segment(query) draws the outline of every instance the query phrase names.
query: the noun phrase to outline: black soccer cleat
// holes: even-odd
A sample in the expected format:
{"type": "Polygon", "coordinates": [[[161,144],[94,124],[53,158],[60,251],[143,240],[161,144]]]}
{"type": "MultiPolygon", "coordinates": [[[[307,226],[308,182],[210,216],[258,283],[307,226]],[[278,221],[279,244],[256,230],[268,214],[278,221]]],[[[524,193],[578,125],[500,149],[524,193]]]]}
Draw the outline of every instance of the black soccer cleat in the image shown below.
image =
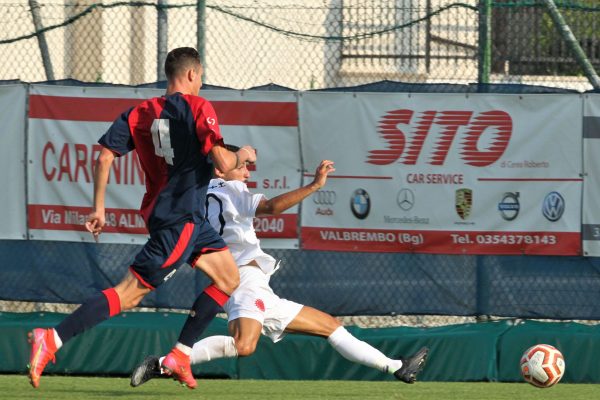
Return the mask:
{"type": "Polygon", "coordinates": [[[133,387],[137,387],[154,378],[162,377],[158,356],[148,356],[138,365],[134,369],[131,375],[130,384],[133,387]]]}
{"type": "Polygon", "coordinates": [[[418,374],[423,368],[426,362],[429,350],[427,347],[423,347],[416,353],[412,356],[405,359],[401,358],[402,363],[402,367],[395,372],[394,371],[394,375],[397,379],[409,384],[414,383],[418,374]]]}

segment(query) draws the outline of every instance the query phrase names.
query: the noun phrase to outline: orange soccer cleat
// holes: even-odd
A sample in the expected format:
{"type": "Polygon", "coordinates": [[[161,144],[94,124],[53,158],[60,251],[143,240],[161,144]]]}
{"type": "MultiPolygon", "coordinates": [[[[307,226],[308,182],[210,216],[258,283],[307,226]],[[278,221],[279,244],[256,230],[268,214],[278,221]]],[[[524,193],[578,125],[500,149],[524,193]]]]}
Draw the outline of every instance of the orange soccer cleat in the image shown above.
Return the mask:
{"type": "Polygon", "coordinates": [[[175,379],[184,384],[191,389],[193,389],[198,385],[192,374],[190,363],[190,357],[185,354],[177,348],[173,348],[172,350],[164,359],[161,366],[167,375],[171,375],[175,379]]]}
{"type": "Polygon", "coordinates": [[[55,363],[55,354],[57,350],[55,345],[53,329],[48,329],[36,328],[28,334],[29,341],[32,345],[31,349],[29,366],[29,376],[31,385],[35,388],[39,387],[39,382],[43,371],[49,361],[51,360],[55,363]]]}

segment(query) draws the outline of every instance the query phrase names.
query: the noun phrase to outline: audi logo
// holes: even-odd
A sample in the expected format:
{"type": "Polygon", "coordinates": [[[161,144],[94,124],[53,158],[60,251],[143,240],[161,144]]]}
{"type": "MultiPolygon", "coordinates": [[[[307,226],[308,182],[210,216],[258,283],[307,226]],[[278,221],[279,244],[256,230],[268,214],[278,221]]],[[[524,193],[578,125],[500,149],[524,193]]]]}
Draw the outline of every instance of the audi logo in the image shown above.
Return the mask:
{"type": "Polygon", "coordinates": [[[335,191],[323,191],[319,190],[313,194],[313,202],[318,205],[331,205],[335,204],[337,196],[335,191]]]}

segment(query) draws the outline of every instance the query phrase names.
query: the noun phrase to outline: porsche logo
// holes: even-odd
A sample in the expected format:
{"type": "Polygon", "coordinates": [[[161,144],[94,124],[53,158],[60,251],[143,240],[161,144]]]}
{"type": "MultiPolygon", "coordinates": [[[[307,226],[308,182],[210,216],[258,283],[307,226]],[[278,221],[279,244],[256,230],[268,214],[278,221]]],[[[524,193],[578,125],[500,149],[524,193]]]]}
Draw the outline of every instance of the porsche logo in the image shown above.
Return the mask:
{"type": "Polygon", "coordinates": [[[461,219],[465,220],[469,217],[472,207],[473,198],[471,189],[463,188],[456,190],[455,195],[455,208],[457,213],[461,219]]]}

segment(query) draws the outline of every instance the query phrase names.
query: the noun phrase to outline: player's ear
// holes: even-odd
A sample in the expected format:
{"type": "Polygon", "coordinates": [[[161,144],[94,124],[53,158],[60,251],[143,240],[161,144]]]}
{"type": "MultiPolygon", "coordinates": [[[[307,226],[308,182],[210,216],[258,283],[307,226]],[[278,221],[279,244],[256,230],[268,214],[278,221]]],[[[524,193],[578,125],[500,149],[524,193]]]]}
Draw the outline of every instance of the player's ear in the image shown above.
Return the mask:
{"type": "Polygon", "coordinates": [[[224,179],[225,174],[217,168],[215,166],[213,169],[213,175],[218,178],[224,179]]]}
{"type": "Polygon", "coordinates": [[[197,72],[194,68],[189,68],[186,73],[186,77],[189,82],[194,82],[197,72]]]}

